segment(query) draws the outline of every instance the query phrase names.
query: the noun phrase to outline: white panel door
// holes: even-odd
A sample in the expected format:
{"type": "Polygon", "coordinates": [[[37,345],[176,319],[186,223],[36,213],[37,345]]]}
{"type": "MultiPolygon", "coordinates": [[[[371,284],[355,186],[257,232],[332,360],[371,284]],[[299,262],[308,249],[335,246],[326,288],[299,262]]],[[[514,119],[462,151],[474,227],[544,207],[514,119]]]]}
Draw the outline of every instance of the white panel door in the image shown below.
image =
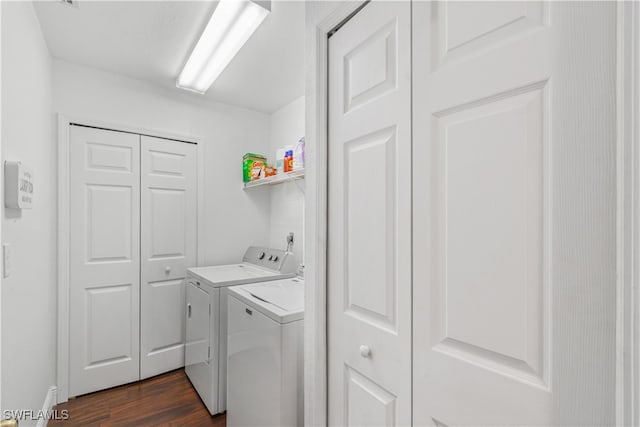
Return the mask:
{"type": "Polygon", "coordinates": [[[329,421],[331,425],[362,426],[410,425],[411,420],[411,243],[410,12],[410,2],[382,2],[372,1],[329,38],[328,257],[328,317],[329,421]]]}
{"type": "Polygon", "coordinates": [[[75,396],[138,380],[139,376],[139,233],[139,135],[77,126],[70,126],[70,274],[69,307],[70,325],[69,396],[75,396]]]}
{"type": "Polygon", "coordinates": [[[144,378],[184,366],[185,323],[185,283],[186,269],[196,265],[197,231],[197,192],[196,145],[146,136],[141,136],[141,143],[141,347],[140,375],[144,378]]]}
{"type": "Polygon", "coordinates": [[[588,2],[417,2],[413,4],[414,124],[413,157],[413,237],[414,425],[604,425],[612,423],[615,337],[615,242],[605,236],[615,234],[614,125],[615,4],[588,2]]]}

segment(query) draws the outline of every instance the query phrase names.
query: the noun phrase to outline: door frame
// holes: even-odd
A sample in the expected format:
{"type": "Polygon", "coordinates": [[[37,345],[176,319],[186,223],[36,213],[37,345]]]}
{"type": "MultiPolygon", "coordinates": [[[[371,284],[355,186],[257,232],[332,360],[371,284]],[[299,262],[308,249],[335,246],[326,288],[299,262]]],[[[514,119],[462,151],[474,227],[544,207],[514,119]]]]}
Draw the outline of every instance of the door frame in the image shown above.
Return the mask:
{"type": "Polygon", "coordinates": [[[337,2],[326,2],[317,10],[310,10],[313,5],[307,5],[306,28],[306,66],[305,111],[306,159],[305,179],[306,183],[305,206],[305,272],[304,377],[304,408],[305,426],[327,426],[328,411],[327,320],[327,228],[328,214],[327,210],[328,164],[327,157],[328,139],[327,135],[328,117],[328,39],[331,32],[359,11],[369,0],[343,1],[337,2]]]}
{"type": "Polygon", "coordinates": [[[616,256],[617,268],[616,371],[616,425],[638,425],[640,421],[640,292],[638,288],[640,273],[640,40],[640,5],[635,2],[617,2],[617,47],[616,105],[617,115],[616,129],[617,207],[617,224],[616,229],[617,252],[616,256]]]}
{"type": "MultiPolygon", "coordinates": [[[[2,296],[1,298],[2,293],[4,277],[4,268],[2,268],[2,272],[0,274],[0,390],[2,389],[2,368],[1,370],[2,362],[1,364],[2,358],[2,320],[2,296]]],[[[2,31],[2,7],[0,7],[0,45],[1,47],[2,31]]],[[[4,188],[4,173],[0,173],[0,184],[1,188],[4,188]]],[[[0,393],[0,411],[4,410],[4,406],[2,404],[2,395],[1,390],[0,393]]],[[[0,225],[0,243],[4,243],[2,236],[3,233],[1,223],[0,225]]],[[[2,114],[0,114],[0,137],[2,134],[2,114]]],[[[2,85],[1,83],[2,79],[0,78],[0,101],[2,98],[2,85]]],[[[3,138],[0,138],[0,153],[2,153],[2,142],[1,142],[3,138]]],[[[4,158],[0,156],[3,164],[4,162],[4,158]]],[[[0,65],[0,76],[1,78],[1,67],[0,65]]],[[[4,258],[4,253],[2,255],[4,258]]],[[[0,110],[1,112],[1,105],[0,110]]],[[[1,58],[0,61],[1,64],[1,58]]]]}
{"type": "Polygon", "coordinates": [[[204,172],[204,146],[200,138],[188,135],[177,134],[151,129],[139,128],[121,124],[107,123],[96,120],[62,114],[58,114],[58,263],[58,281],[57,348],[57,403],[62,403],[68,401],[69,395],[69,272],[69,233],[70,229],[69,218],[69,165],[70,143],[70,129],[73,124],[123,132],[146,135],[188,143],[197,144],[197,257],[197,265],[203,265],[205,257],[204,239],[198,237],[204,234],[204,189],[205,185],[204,172]]]}

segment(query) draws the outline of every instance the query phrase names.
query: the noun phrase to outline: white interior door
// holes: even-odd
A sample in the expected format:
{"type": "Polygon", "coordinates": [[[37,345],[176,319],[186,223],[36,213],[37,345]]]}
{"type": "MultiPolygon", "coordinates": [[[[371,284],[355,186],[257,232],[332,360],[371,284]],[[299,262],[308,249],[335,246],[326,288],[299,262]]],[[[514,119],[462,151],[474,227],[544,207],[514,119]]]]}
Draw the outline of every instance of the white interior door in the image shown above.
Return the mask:
{"type": "Polygon", "coordinates": [[[579,2],[417,2],[413,3],[414,125],[413,213],[414,275],[414,425],[610,425],[614,422],[615,304],[615,100],[615,3],[579,2]]]}
{"type": "Polygon", "coordinates": [[[185,283],[186,269],[196,265],[197,236],[197,145],[142,135],[141,140],[141,341],[141,358],[140,369],[141,379],[184,366],[185,323],[185,283]]]}
{"type": "Polygon", "coordinates": [[[372,2],[362,9],[329,39],[328,238],[328,325],[329,425],[365,426],[409,425],[411,421],[411,147],[410,108],[411,104],[410,55],[410,2],[372,2]]]}
{"type": "Polygon", "coordinates": [[[69,316],[70,330],[69,395],[75,396],[138,380],[139,376],[139,270],[140,266],[139,249],[139,164],[139,135],[77,126],[70,126],[70,261],[69,316]]]}

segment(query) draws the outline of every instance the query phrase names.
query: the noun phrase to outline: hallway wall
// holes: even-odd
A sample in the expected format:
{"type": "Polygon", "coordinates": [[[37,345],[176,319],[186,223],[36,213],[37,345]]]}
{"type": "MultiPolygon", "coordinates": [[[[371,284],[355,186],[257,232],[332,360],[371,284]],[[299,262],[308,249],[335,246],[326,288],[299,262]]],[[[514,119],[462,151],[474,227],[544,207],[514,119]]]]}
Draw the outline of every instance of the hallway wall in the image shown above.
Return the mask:
{"type": "MultiPolygon", "coordinates": [[[[12,249],[11,276],[2,280],[2,410],[41,410],[49,386],[55,384],[56,351],[57,255],[57,187],[55,178],[57,171],[57,142],[52,104],[52,61],[31,2],[2,2],[2,46],[2,159],[20,161],[32,169],[34,174],[34,202],[31,210],[3,209],[2,226],[3,242],[9,243],[12,249]]],[[[20,425],[31,425],[36,423],[26,421],[20,425]]]]}

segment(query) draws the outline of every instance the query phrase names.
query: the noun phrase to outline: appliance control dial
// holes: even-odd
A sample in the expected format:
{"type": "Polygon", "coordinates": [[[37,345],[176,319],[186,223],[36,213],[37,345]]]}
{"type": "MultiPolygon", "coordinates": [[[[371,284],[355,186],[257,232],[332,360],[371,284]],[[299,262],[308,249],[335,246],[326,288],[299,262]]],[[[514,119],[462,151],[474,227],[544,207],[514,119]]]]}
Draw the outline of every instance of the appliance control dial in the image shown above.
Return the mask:
{"type": "Polygon", "coordinates": [[[277,262],[279,257],[277,255],[273,257],[273,261],[276,262],[277,262]]]}
{"type": "Polygon", "coordinates": [[[270,262],[273,258],[273,255],[270,255],[268,259],[270,262]]]}
{"type": "Polygon", "coordinates": [[[258,257],[258,259],[262,260],[263,259],[264,259],[266,254],[264,253],[266,252],[261,252],[258,257]]]}

